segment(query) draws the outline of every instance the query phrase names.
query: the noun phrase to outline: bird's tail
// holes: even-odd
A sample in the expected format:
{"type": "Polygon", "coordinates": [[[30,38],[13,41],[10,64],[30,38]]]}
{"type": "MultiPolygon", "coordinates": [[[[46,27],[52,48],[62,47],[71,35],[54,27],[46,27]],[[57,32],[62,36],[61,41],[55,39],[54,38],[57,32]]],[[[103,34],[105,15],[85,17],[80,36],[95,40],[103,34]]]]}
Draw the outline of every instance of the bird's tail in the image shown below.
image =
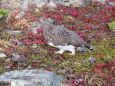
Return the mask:
{"type": "Polygon", "coordinates": [[[92,45],[86,44],[85,43],[84,47],[90,50],[94,50],[94,47],[92,45]]]}
{"type": "Polygon", "coordinates": [[[82,45],[84,46],[78,47],[78,45],[75,49],[79,51],[84,51],[95,50],[93,46],[86,43],[87,44],[82,45]]]}

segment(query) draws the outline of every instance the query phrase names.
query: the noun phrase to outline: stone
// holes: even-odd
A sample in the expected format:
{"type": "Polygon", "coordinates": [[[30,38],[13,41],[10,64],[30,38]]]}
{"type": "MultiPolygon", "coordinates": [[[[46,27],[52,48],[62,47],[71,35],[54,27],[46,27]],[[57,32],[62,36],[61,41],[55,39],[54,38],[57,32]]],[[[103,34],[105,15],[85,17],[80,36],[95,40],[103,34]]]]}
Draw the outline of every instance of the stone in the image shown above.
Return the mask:
{"type": "Polygon", "coordinates": [[[13,55],[12,60],[17,62],[20,63],[24,63],[26,59],[25,57],[20,55],[17,53],[12,53],[12,57],[13,55]]]}
{"type": "Polygon", "coordinates": [[[15,15],[15,19],[22,18],[26,13],[23,11],[21,11],[16,17],[15,15]]]}
{"type": "MultiPolygon", "coordinates": [[[[21,80],[14,80],[12,81],[11,82],[11,86],[34,86],[32,85],[34,84],[29,82],[31,81],[21,80]]],[[[34,85],[35,86],[43,86],[39,83],[35,84],[37,85],[34,85]]]]}
{"type": "MultiPolygon", "coordinates": [[[[70,6],[77,7],[85,6],[85,7],[92,3],[92,2],[97,1],[103,4],[107,4],[106,1],[108,0],[1,0],[0,3],[0,8],[5,8],[13,10],[20,10],[18,9],[24,10],[28,10],[28,5],[30,5],[34,4],[39,8],[41,8],[43,6],[48,6],[50,8],[54,8],[57,6],[55,5],[62,4],[66,6],[70,6]]],[[[114,0],[112,2],[111,0],[108,4],[113,6],[114,4],[115,6],[115,4],[114,0]]]]}
{"type": "Polygon", "coordinates": [[[12,35],[16,35],[21,33],[21,31],[19,30],[15,31],[11,30],[5,30],[5,32],[12,35]]]}
{"type": "Polygon", "coordinates": [[[36,22],[30,22],[31,28],[30,29],[35,35],[37,33],[37,29],[43,29],[43,28],[40,22],[38,21],[36,22]]]}
{"type": "Polygon", "coordinates": [[[81,6],[85,7],[89,5],[90,3],[91,5],[91,0],[70,0],[69,5],[69,6],[76,7],[81,7],[81,6]]]}
{"type": "Polygon", "coordinates": [[[67,84],[63,84],[60,86],[72,86],[68,84],[67,84]]]}
{"type": "Polygon", "coordinates": [[[7,55],[3,53],[0,53],[0,58],[4,58],[8,56],[7,55]]]}
{"type": "Polygon", "coordinates": [[[50,9],[56,8],[57,7],[55,3],[52,1],[50,1],[46,6],[50,9]]]}
{"type": "Polygon", "coordinates": [[[111,6],[115,6],[115,1],[113,0],[92,0],[93,2],[97,1],[95,2],[99,2],[103,4],[107,4],[111,6]],[[108,3],[108,1],[109,1],[109,2],[108,3]]]}
{"type": "Polygon", "coordinates": [[[49,0],[1,0],[0,3],[1,4],[1,8],[5,8],[13,10],[18,10],[16,9],[20,10],[19,9],[23,10],[27,10],[28,9],[28,5],[33,4],[34,4],[38,7],[41,7],[45,5],[48,1],[49,0]]]}
{"type": "Polygon", "coordinates": [[[0,51],[3,51],[2,47],[1,49],[0,47],[0,51]]]}
{"type": "Polygon", "coordinates": [[[3,40],[0,40],[0,45],[5,46],[3,47],[7,47],[11,45],[11,43],[7,41],[3,40]]]}
{"type": "Polygon", "coordinates": [[[93,63],[97,60],[95,58],[90,56],[89,59],[90,62],[93,63]]]}
{"type": "Polygon", "coordinates": [[[24,45],[24,42],[21,40],[11,38],[10,40],[9,38],[9,42],[12,44],[15,43],[13,44],[20,45],[24,45]]]}
{"type": "Polygon", "coordinates": [[[58,76],[55,72],[45,71],[46,70],[31,69],[30,70],[28,69],[24,70],[17,70],[3,73],[0,77],[0,84],[3,83],[11,83],[11,86],[61,86],[62,82],[64,79],[64,77],[62,76],[58,76]]]}
{"type": "Polygon", "coordinates": [[[86,3],[92,0],[1,0],[0,2],[1,6],[0,7],[3,8],[8,8],[12,10],[14,9],[18,10],[16,9],[27,10],[29,5],[34,4],[39,8],[41,8],[41,7],[46,5],[47,6],[50,8],[55,8],[57,4],[62,4],[66,6],[69,6],[70,4],[76,6],[77,7],[82,6],[86,3]]]}
{"type": "Polygon", "coordinates": [[[107,4],[106,3],[107,0],[91,0],[93,1],[97,1],[103,4],[107,4]]]}

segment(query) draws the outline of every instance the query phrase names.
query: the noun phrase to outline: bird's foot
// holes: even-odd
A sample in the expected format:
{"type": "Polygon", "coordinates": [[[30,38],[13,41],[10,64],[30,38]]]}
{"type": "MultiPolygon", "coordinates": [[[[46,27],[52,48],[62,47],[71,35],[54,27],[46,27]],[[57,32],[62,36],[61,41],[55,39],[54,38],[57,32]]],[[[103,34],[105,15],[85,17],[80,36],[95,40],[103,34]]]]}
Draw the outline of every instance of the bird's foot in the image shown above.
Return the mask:
{"type": "Polygon", "coordinates": [[[64,50],[61,50],[54,53],[63,54],[64,52],[64,50]]]}

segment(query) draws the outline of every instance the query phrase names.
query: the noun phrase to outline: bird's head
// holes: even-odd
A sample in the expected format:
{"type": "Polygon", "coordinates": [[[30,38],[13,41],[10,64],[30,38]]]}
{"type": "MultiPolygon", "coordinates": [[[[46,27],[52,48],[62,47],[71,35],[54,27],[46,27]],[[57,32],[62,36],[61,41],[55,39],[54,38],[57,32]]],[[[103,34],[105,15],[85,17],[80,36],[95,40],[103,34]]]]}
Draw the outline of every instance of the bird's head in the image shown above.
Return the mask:
{"type": "Polygon", "coordinates": [[[91,45],[86,45],[88,46],[78,47],[75,49],[79,51],[84,51],[95,50],[93,46],[91,45]]]}
{"type": "Polygon", "coordinates": [[[89,45],[85,45],[84,47],[90,50],[95,50],[93,46],[88,44],[89,45]]]}

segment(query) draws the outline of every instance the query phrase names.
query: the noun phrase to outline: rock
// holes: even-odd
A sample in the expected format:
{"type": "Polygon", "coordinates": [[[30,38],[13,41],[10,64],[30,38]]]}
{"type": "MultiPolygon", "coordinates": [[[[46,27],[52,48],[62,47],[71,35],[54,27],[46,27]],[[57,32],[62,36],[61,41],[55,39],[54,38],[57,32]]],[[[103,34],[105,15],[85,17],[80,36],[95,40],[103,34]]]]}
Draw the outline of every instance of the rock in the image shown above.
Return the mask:
{"type": "Polygon", "coordinates": [[[0,53],[0,58],[4,58],[8,56],[7,55],[3,53],[0,53]]]}
{"type": "Polygon", "coordinates": [[[9,38],[9,42],[12,44],[19,45],[24,45],[24,42],[21,40],[11,38],[10,40],[9,38]]]}
{"type": "Polygon", "coordinates": [[[22,4],[21,9],[26,10],[27,10],[29,5],[34,4],[39,8],[47,4],[48,2],[48,0],[21,0],[20,4],[21,3],[22,4]]]}
{"type": "Polygon", "coordinates": [[[15,31],[11,30],[5,30],[5,32],[12,35],[16,35],[21,33],[21,31],[19,30],[15,31]]]}
{"type": "Polygon", "coordinates": [[[89,57],[89,62],[94,63],[96,60],[94,57],[89,57]]]}
{"type": "Polygon", "coordinates": [[[13,56],[12,60],[17,62],[20,63],[24,63],[26,59],[25,57],[20,55],[17,53],[13,53],[12,56],[13,56]]]}
{"type": "Polygon", "coordinates": [[[43,27],[39,21],[35,22],[30,22],[31,27],[30,29],[35,35],[37,33],[37,29],[43,29],[43,27]]]}
{"type": "Polygon", "coordinates": [[[0,51],[3,51],[2,47],[1,49],[0,47],[0,51]]]}
{"type": "Polygon", "coordinates": [[[7,41],[3,40],[0,40],[0,45],[5,46],[3,47],[7,47],[11,45],[11,43],[7,41]]]}
{"type": "Polygon", "coordinates": [[[2,82],[7,83],[11,83],[11,86],[61,86],[62,82],[62,81],[64,78],[64,77],[56,75],[56,73],[43,70],[33,69],[29,70],[29,69],[25,70],[19,70],[7,72],[3,73],[0,77],[0,83],[4,83],[2,82]]]}
{"type": "Polygon", "coordinates": [[[15,19],[22,18],[26,13],[23,11],[21,11],[16,17],[15,15],[15,19]]]}
{"type": "Polygon", "coordinates": [[[62,4],[66,6],[69,6],[71,4],[77,7],[82,6],[86,3],[88,2],[86,1],[90,2],[88,1],[92,1],[90,0],[1,0],[0,2],[1,6],[0,7],[3,8],[8,8],[13,10],[14,9],[28,10],[28,6],[33,4],[37,6],[39,8],[45,5],[49,7],[50,8],[55,8],[57,4],[62,4]]]}
{"type": "MultiPolygon", "coordinates": [[[[19,9],[17,10],[21,9],[19,10],[28,10],[28,6],[33,4],[37,6],[38,8],[42,8],[41,7],[46,5],[47,6],[50,8],[54,8],[57,6],[55,5],[62,4],[66,6],[71,6],[76,7],[87,6],[92,2],[97,1],[104,4],[108,4],[105,2],[108,0],[1,0],[0,3],[1,7],[0,5],[0,8],[7,8],[12,10],[16,9],[15,10],[19,9]]],[[[113,6],[114,5],[115,5],[114,1],[115,0],[109,2],[109,4],[113,6]]]]}
{"type": "Polygon", "coordinates": [[[84,7],[88,6],[91,2],[91,0],[70,0],[69,5],[70,6],[75,7],[79,7],[83,6],[84,7]]]}
{"type": "MultiPolygon", "coordinates": [[[[14,80],[12,81],[11,82],[11,86],[33,86],[32,82],[31,84],[30,81],[22,80],[14,80]]],[[[34,86],[40,86],[41,86],[40,82],[39,85],[38,84],[37,82],[37,85],[34,86]]]]}
{"type": "Polygon", "coordinates": [[[23,10],[27,10],[29,5],[34,4],[38,7],[41,7],[45,5],[48,1],[49,0],[1,0],[0,3],[1,4],[1,8],[7,8],[13,10],[19,9],[18,10],[20,9],[23,10]]]}
{"type": "Polygon", "coordinates": [[[1,4],[0,8],[9,9],[13,9],[11,10],[15,9],[19,9],[20,5],[19,1],[21,0],[0,0],[0,6],[1,4]]]}
{"type": "Polygon", "coordinates": [[[68,84],[67,84],[63,84],[60,86],[72,86],[68,84]]]}
{"type": "Polygon", "coordinates": [[[57,4],[52,1],[50,1],[46,6],[50,9],[56,8],[57,6],[55,5],[57,4]]]}
{"type": "Polygon", "coordinates": [[[94,3],[96,1],[102,3],[102,4],[106,4],[111,6],[115,6],[115,1],[113,0],[92,0],[94,3]]]}
{"type": "Polygon", "coordinates": [[[93,1],[97,1],[103,4],[107,4],[106,3],[107,0],[91,0],[93,1]]]}
{"type": "Polygon", "coordinates": [[[111,6],[115,6],[115,2],[109,2],[108,4],[111,6]]]}

